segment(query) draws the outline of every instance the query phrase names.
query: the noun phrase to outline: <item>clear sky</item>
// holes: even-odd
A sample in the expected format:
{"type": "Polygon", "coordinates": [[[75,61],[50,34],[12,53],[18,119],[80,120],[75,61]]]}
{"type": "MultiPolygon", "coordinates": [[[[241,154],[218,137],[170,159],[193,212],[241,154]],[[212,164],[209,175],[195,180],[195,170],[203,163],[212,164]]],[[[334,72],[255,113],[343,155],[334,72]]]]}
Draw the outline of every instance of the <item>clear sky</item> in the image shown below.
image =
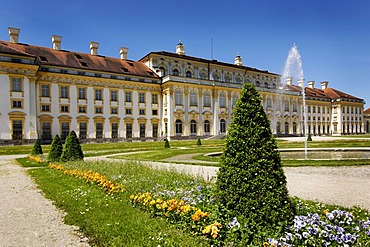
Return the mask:
{"type": "Polygon", "coordinates": [[[306,82],[313,79],[320,88],[320,81],[329,81],[329,86],[363,99],[367,102],[366,108],[370,107],[370,1],[366,0],[252,0],[231,1],[199,0],[163,0],[151,1],[127,0],[85,1],[75,0],[71,1],[39,0],[28,1],[14,0],[1,0],[0,13],[0,40],[9,40],[7,27],[16,27],[21,29],[19,42],[42,46],[51,47],[51,34],[63,36],[62,49],[89,53],[89,41],[99,42],[99,54],[107,56],[119,57],[118,47],[124,46],[129,48],[128,59],[137,60],[152,51],[174,51],[179,39],[185,46],[186,54],[207,59],[211,58],[211,38],[213,42],[213,58],[220,61],[233,63],[235,55],[239,52],[243,59],[244,65],[281,74],[290,48],[295,42],[301,54],[306,82]]]}

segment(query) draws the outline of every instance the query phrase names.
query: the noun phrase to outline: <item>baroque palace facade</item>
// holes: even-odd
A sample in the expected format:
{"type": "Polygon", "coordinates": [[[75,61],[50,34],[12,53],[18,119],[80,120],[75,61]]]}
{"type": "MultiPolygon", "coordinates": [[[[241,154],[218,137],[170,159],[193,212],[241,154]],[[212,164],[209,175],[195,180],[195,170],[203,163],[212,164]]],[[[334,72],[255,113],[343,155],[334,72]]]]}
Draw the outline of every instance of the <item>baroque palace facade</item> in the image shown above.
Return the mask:
{"type": "MultiPolygon", "coordinates": [[[[175,53],[162,51],[149,53],[138,61],[127,60],[128,48],[121,47],[119,59],[98,55],[98,43],[90,42],[90,54],[61,50],[62,36],[52,35],[52,48],[35,46],[18,42],[20,29],[9,28],[10,41],[0,41],[0,80],[2,91],[0,101],[0,144],[27,143],[39,138],[46,144],[57,134],[64,138],[72,129],[76,132],[82,142],[93,141],[115,141],[158,140],[163,138],[180,139],[225,135],[231,121],[233,109],[240,95],[243,83],[253,83],[261,94],[263,106],[270,120],[273,133],[277,135],[304,135],[304,121],[302,93],[303,80],[294,85],[292,78],[288,78],[285,85],[281,86],[281,76],[267,71],[244,66],[241,57],[237,55],[233,64],[199,58],[186,55],[184,46],[179,42],[175,53]]],[[[320,88],[315,88],[315,81],[310,81],[305,89],[307,112],[308,132],[314,135],[329,135],[360,134],[364,133],[364,100],[328,87],[328,82],[321,82],[320,88]]]]}

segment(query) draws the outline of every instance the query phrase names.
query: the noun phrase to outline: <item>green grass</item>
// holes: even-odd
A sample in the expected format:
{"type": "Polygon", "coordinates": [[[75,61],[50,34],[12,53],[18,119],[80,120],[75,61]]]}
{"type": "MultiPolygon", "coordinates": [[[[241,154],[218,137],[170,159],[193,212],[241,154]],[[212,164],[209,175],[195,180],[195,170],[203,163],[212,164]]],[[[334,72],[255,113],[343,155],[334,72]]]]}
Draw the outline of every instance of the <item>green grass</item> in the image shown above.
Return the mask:
{"type": "Polygon", "coordinates": [[[89,169],[101,173],[124,183],[127,189],[126,193],[116,196],[109,196],[95,185],[87,184],[79,179],[65,175],[61,172],[47,168],[33,169],[28,171],[45,194],[46,197],[54,201],[56,206],[66,212],[65,223],[79,226],[81,231],[88,236],[91,240],[90,244],[94,246],[200,246],[206,246],[206,242],[201,238],[195,238],[182,230],[174,227],[162,219],[152,217],[148,214],[132,206],[129,199],[130,192],[149,189],[160,180],[164,185],[168,184],[168,187],[173,187],[180,183],[186,183],[190,178],[183,175],[172,172],[165,172],[153,173],[149,168],[143,167],[135,163],[130,163],[126,166],[121,163],[106,163],[108,162],[84,163],[81,162],[65,164],[67,168],[89,169]],[[119,177],[124,175],[125,179],[119,177]]]}
{"type": "Polygon", "coordinates": [[[49,165],[45,162],[43,163],[39,163],[34,161],[27,158],[19,158],[17,159],[16,159],[19,164],[23,167],[29,168],[36,167],[46,167],[49,165]]]}

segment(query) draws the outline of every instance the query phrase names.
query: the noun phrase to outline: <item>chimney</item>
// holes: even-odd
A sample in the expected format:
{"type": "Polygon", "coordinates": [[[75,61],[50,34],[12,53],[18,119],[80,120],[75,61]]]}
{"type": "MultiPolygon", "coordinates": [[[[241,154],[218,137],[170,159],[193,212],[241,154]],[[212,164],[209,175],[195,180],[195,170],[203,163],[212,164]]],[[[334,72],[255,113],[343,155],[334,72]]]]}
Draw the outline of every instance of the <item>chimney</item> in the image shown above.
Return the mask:
{"type": "Polygon", "coordinates": [[[304,86],[304,81],[306,80],[302,79],[299,79],[298,82],[298,86],[303,88],[304,86]]]}
{"type": "Polygon", "coordinates": [[[128,60],[127,59],[128,48],[124,47],[121,47],[119,51],[120,55],[120,59],[124,60],[128,60]]]}
{"type": "Polygon", "coordinates": [[[181,42],[181,40],[180,40],[176,48],[176,53],[180,55],[185,55],[185,48],[183,44],[181,42]]]}
{"type": "Polygon", "coordinates": [[[20,33],[20,29],[16,28],[14,28],[8,27],[8,30],[10,38],[10,42],[13,43],[18,43],[19,33],[20,33]]]}
{"type": "Polygon", "coordinates": [[[293,81],[293,77],[287,77],[286,80],[286,84],[288,85],[292,85],[293,81]]]}
{"type": "Polygon", "coordinates": [[[323,90],[324,90],[328,88],[328,83],[330,82],[326,81],[325,81],[321,82],[322,91],[323,90]]]}
{"type": "Polygon", "coordinates": [[[315,81],[309,81],[308,83],[308,87],[313,89],[314,87],[315,81]]]}
{"type": "Polygon", "coordinates": [[[98,51],[99,43],[97,42],[90,42],[90,54],[93,55],[98,55],[98,51]]]}
{"type": "Polygon", "coordinates": [[[53,49],[56,50],[61,50],[61,46],[62,36],[52,35],[52,39],[53,49]]]}
{"type": "Polygon", "coordinates": [[[243,65],[241,56],[238,54],[237,55],[234,60],[234,64],[240,66],[242,66],[243,65]]]}

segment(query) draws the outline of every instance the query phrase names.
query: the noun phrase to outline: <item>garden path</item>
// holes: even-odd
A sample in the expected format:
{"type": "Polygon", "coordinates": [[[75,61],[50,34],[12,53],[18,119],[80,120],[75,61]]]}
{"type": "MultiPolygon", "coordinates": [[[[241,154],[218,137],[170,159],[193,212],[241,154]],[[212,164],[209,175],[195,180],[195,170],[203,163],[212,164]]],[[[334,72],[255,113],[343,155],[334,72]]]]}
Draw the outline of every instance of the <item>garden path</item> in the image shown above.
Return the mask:
{"type": "Polygon", "coordinates": [[[63,213],[54,206],[50,200],[44,198],[41,192],[36,186],[29,176],[24,173],[26,169],[16,165],[13,159],[19,157],[23,157],[26,155],[0,156],[0,182],[1,186],[0,191],[0,246],[4,247],[11,246],[46,246],[50,247],[69,246],[90,246],[84,241],[88,240],[82,236],[78,236],[76,227],[68,226],[63,223],[63,213]]]}

